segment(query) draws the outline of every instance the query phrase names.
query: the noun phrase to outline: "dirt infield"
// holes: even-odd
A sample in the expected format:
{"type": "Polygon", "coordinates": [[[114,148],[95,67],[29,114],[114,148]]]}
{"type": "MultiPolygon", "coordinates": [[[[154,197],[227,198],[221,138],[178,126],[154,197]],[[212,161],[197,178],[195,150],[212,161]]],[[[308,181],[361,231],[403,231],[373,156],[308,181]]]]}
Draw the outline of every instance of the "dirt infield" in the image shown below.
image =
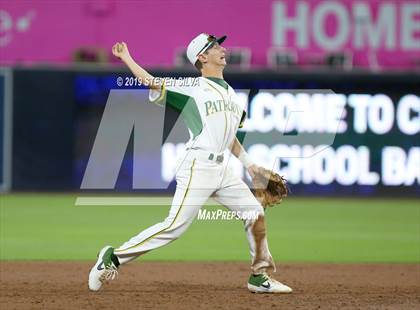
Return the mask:
{"type": "Polygon", "coordinates": [[[281,266],[275,276],[294,288],[294,293],[287,295],[250,294],[245,287],[250,267],[244,263],[154,263],[146,262],[129,264],[121,268],[119,278],[105,285],[102,291],[95,293],[89,292],[87,288],[87,275],[92,263],[50,262],[1,262],[0,285],[0,309],[7,309],[237,309],[420,309],[420,264],[374,264],[358,265],[290,264],[281,266]]]}

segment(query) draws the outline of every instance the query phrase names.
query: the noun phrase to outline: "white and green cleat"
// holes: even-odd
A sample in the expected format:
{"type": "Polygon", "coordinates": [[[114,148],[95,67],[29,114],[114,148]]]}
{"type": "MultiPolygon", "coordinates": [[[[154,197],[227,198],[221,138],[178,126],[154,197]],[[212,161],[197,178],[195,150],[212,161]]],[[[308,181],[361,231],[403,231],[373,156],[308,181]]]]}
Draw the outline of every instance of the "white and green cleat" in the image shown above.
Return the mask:
{"type": "Polygon", "coordinates": [[[113,280],[118,274],[117,268],[118,268],[112,260],[113,250],[115,249],[110,246],[106,246],[100,250],[97,261],[90,271],[89,276],[88,284],[91,291],[97,291],[101,288],[103,283],[109,280],[113,280]]]}
{"type": "Polygon", "coordinates": [[[263,274],[255,275],[251,274],[247,285],[250,292],[257,293],[291,293],[293,289],[272,278],[265,273],[263,274]]]}

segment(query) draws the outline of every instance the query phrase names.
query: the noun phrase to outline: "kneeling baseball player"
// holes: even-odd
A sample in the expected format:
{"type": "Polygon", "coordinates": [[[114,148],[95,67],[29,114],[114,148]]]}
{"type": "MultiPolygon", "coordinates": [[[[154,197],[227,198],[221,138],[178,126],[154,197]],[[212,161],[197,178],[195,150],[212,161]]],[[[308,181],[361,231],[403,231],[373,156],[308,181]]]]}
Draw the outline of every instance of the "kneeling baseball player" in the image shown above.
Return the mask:
{"type": "Polygon", "coordinates": [[[264,210],[266,206],[278,203],[287,195],[287,188],[284,181],[281,177],[253,164],[236,136],[237,129],[241,127],[246,115],[244,103],[237,99],[235,92],[223,78],[223,71],[226,65],[225,55],[226,49],[220,46],[227,36],[217,37],[202,33],[193,39],[187,47],[187,58],[201,73],[198,82],[191,85],[186,83],[166,83],[153,77],[133,60],[125,43],[116,43],[112,49],[113,54],[124,62],[135,76],[141,81],[147,81],[150,91],[150,100],[157,103],[164,103],[181,114],[188,128],[190,139],[187,143],[185,152],[179,160],[176,175],[177,187],[169,213],[165,220],[146,229],[117,248],[106,246],[100,250],[96,264],[91,269],[88,282],[90,290],[98,291],[104,282],[115,278],[120,265],[128,263],[141,255],[170,243],[180,237],[187,229],[197,215],[200,209],[210,196],[229,209],[239,214],[245,212],[253,212],[258,216],[251,218],[243,219],[252,259],[251,272],[247,286],[251,292],[262,293],[291,293],[292,289],[271,277],[269,273],[275,271],[275,265],[267,244],[264,210]],[[247,169],[255,184],[262,181],[265,188],[259,191],[258,200],[241,178],[234,173],[234,169],[227,159],[230,153],[236,156],[247,169]]]}

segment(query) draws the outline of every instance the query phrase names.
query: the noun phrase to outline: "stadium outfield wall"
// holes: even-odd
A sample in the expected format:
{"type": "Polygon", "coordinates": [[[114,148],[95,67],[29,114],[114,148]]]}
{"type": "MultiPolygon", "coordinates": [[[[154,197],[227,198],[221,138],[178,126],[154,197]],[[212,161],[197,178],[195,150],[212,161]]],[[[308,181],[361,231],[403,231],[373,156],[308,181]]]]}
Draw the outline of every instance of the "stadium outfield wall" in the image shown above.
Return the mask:
{"type": "MultiPolygon", "coordinates": [[[[288,177],[295,195],[350,196],[419,196],[420,168],[420,147],[418,138],[420,129],[420,101],[419,72],[406,73],[400,72],[375,73],[364,71],[339,71],[326,69],[315,71],[297,71],[277,72],[268,70],[240,71],[226,71],[225,78],[248,104],[247,117],[244,128],[237,133],[256,162],[272,167],[288,177]]],[[[27,68],[16,67],[12,69],[13,101],[13,142],[11,172],[11,189],[17,191],[81,191],[81,185],[106,106],[114,97],[122,106],[131,101],[138,102],[134,129],[126,133],[128,144],[113,160],[121,164],[112,186],[98,186],[87,190],[111,192],[151,192],[168,193],[174,189],[174,157],[178,155],[187,136],[186,130],[180,130],[175,137],[164,132],[164,128],[177,128],[178,116],[165,108],[148,104],[147,91],[133,80],[131,74],[121,67],[88,67],[54,68],[37,67],[27,68]]],[[[179,77],[197,75],[192,71],[151,70],[156,76],[179,77]]],[[[93,173],[106,174],[107,164],[93,173]]],[[[240,166],[237,171],[247,178],[240,166]]],[[[2,143],[2,151],[8,146],[2,143]]]]}

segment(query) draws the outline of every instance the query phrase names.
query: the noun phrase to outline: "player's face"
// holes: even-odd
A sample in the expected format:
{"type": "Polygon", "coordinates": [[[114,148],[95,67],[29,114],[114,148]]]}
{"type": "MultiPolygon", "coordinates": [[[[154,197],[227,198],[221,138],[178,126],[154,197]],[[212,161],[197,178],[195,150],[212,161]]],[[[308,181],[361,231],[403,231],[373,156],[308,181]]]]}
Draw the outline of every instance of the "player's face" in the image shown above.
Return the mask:
{"type": "Polygon", "coordinates": [[[221,66],[226,66],[226,62],[225,57],[226,49],[220,45],[216,42],[217,43],[214,43],[212,47],[207,50],[207,62],[214,65],[221,66]]]}

